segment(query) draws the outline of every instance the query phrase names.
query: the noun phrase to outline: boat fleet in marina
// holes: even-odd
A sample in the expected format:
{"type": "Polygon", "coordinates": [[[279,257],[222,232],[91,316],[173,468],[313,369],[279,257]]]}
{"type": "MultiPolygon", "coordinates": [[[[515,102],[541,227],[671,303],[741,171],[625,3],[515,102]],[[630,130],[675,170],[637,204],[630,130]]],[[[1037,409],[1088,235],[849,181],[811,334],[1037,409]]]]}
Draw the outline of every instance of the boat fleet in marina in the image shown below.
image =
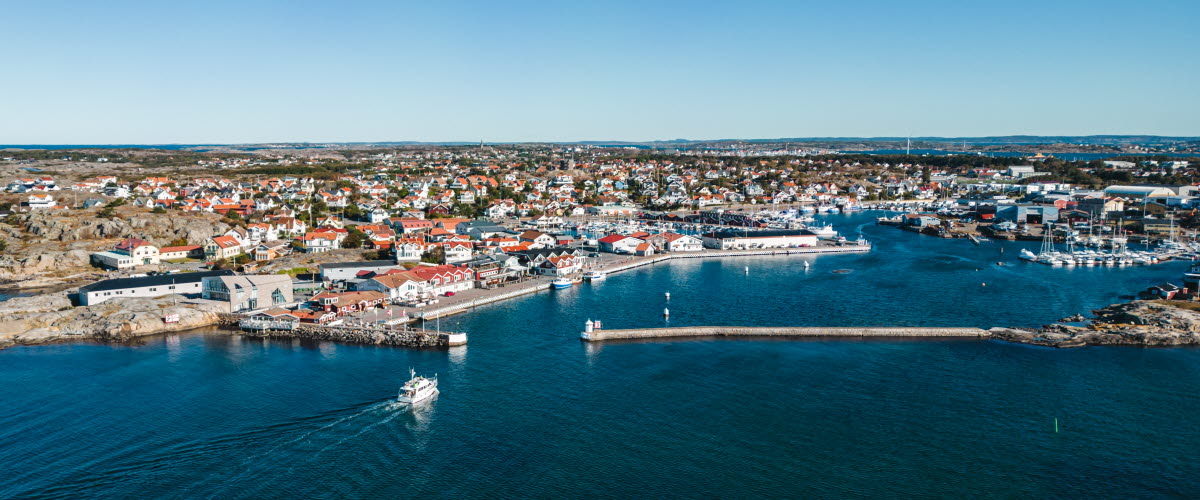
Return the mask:
{"type": "Polygon", "coordinates": [[[1129,248],[1127,236],[1123,233],[1118,233],[1108,238],[1091,235],[1084,237],[1077,231],[1066,231],[1064,247],[1060,250],[1053,241],[1052,224],[1045,232],[1041,247],[1038,254],[1024,248],[1018,253],[1022,260],[1059,267],[1063,266],[1067,267],[1122,266],[1154,264],[1174,259],[1197,259],[1200,255],[1200,243],[1187,244],[1167,239],[1153,249],[1137,250],[1129,248]]]}
{"type": "Polygon", "coordinates": [[[609,221],[595,220],[573,225],[565,225],[565,229],[574,230],[578,236],[591,240],[601,235],[616,234],[633,234],[639,232],[672,232],[689,235],[698,235],[718,231],[727,230],[731,227],[745,228],[806,230],[825,240],[837,239],[839,235],[831,224],[819,224],[811,214],[820,211],[820,207],[805,206],[798,208],[792,208],[780,210],[761,210],[750,212],[727,212],[730,222],[726,224],[686,222],[646,219],[642,220],[634,219],[609,221]]]}

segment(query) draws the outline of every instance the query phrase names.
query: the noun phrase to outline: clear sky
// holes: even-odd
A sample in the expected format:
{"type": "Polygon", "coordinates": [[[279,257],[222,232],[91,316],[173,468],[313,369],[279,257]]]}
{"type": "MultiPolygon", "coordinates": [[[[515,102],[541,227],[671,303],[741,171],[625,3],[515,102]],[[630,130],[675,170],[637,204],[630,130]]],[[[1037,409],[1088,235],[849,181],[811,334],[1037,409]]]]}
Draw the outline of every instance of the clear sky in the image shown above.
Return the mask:
{"type": "Polygon", "coordinates": [[[1200,135],[1200,1],[963,2],[959,1],[612,1],[600,2],[442,1],[279,1],[5,1],[0,26],[0,144],[233,143],[280,141],[559,141],[935,135],[941,136],[1119,134],[1200,135]]]}

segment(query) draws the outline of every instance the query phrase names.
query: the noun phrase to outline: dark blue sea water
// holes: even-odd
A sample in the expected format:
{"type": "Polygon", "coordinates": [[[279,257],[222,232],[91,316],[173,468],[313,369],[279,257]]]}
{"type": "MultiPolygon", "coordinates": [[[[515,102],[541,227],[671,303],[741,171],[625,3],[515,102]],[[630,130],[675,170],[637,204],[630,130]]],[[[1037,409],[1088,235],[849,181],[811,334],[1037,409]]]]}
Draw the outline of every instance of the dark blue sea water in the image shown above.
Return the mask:
{"type": "Polygon", "coordinates": [[[701,340],[585,345],[576,338],[586,318],[602,319],[609,328],[663,325],[662,309],[670,306],[670,324],[819,325],[1032,325],[1098,307],[1155,282],[1178,278],[1184,263],[1132,269],[1058,269],[1015,262],[1017,245],[943,240],[868,224],[873,214],[827,216],[844,233],[862,232],[878,246],[870,255],[816,257],[807,271],[796,256],[667,263],[615,275],[601,283],[509,301],[441,321],[441,328],[468,331],[471,345],[446,352],[285,341],[256,341],[211,333],[157,337],[137,346],[70,344],[0,350],[0,497],[532,497],[536,498],[717,497],[1197,497],[1200,432],[1190,421],[1200,413],[1200,351],[1188,349],[1093,348],[1058,350],[985,341],[701,340]],[[441,397],[410,412],[389,403],[410,367],[440,376],[441,397]]]}

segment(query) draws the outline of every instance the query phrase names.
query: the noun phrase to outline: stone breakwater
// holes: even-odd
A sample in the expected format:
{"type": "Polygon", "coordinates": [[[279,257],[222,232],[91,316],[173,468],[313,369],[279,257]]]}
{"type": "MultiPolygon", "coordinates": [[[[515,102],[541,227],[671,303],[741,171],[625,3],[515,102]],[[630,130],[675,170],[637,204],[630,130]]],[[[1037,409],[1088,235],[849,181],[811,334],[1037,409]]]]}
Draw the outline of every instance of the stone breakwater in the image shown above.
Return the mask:
{"type": "Polygon", "coordinates": [[[306,340],[375,345],[429,348],[449,347],[453,334],[415,329],[386,329],[369,326],[362,327],[348,326],[326,326],[303,324],[292,330],[268,330],[239,332],[241,336],[263,338],[292,338],[306,340]]]}
{"type": "Polygon", "coordinates": [[[749,327],[727,326],[701,326],[699,327],[682,327],[635,329],[603,330],[582,333],[581,338],[586,341],[596,341],[665,338],[712,337],[820,337],[937,338],[986,338],[991,336],[990,330],[975,328],[874,327],[749,327]]]}

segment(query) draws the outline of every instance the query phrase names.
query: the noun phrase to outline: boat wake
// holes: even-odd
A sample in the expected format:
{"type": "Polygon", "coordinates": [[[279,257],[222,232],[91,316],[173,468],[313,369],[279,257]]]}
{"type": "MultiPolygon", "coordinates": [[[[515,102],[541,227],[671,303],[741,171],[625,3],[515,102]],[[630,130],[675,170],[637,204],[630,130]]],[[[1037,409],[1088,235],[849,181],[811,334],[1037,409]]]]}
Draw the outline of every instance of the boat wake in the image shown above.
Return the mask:
{"type": "Polygon", "coordinates": [[[402,411],[410,408],[409,404],[392,401],[387,402],[376,405],[377,408],[381,408],[389,412],[389,415],[379,421],[364,427],[356,433],[341,439],[323,448],[310,456],[308,460],[312,460],[327,451],[364,434],[372,429],[390,422],[406,412],[402,411]]]}

